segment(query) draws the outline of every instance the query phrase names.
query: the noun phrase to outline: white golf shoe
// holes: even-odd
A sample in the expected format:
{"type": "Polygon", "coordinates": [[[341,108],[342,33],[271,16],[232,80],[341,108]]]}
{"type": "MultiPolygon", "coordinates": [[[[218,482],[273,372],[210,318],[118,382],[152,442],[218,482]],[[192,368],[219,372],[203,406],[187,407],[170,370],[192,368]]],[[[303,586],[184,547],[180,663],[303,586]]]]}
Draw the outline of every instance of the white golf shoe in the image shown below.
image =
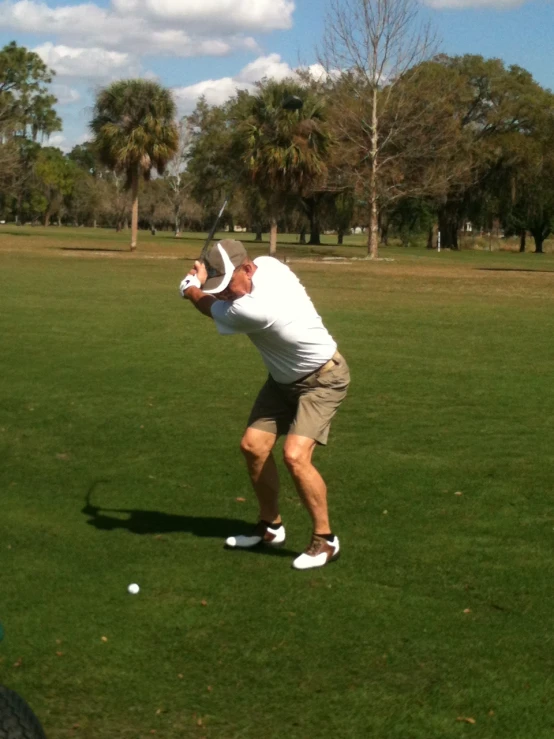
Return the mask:
{"type": "Polygon", "coordinates": [[[225,542],[226,548],[235,548],[246,549],[254,547],[261,543],[274,547],[278,547],[284,545],[286,534],[283,524],[276,524],[274,528],[263,521],[259,521],[254,528],[250,535],[240,535],[228,537],[225,542]]]}
{"type": "Polygon", "coordinates": [[[293,561],[292,565],[293,569],[302,570],[321,567],[329,563],[338,559],[340,550],[339,539],[335,536],[331,542],[323,537],[314,534],[310,544],[304,553],[299,556],[293,561]]]}

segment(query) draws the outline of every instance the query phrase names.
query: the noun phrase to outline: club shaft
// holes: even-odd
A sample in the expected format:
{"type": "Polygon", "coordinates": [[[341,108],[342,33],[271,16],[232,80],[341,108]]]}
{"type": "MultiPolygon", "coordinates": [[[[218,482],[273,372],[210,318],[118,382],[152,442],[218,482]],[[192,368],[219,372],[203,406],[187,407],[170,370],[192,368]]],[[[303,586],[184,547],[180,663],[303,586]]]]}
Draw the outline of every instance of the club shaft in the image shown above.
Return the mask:
{"type": "Polygon", "coordinates": [[[229,200],[229,196],[227,196],[224,201],[222,206],[213,224],[208,236],[206,240],[201,254],[200,261],[202,261],[206,254],[210,245],[218,224],[221,217],[227,205],[229,200]]]}

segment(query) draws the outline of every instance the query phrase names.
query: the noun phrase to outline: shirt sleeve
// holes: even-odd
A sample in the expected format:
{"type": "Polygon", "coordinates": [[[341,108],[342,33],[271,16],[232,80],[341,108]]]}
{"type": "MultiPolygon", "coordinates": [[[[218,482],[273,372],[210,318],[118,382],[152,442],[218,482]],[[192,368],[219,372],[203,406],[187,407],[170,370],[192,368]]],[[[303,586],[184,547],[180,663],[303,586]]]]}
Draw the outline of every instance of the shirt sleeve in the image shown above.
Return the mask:
{"type": "Polygon", "coordinates": [[[260,311],[259,306],[256,311],[248,300],[238,300],[236,301],[215,301],[211,307],[211,313],[220,334],[248,334],[257,332],[269,327],[274,322],[265,310],[260,311]]]}

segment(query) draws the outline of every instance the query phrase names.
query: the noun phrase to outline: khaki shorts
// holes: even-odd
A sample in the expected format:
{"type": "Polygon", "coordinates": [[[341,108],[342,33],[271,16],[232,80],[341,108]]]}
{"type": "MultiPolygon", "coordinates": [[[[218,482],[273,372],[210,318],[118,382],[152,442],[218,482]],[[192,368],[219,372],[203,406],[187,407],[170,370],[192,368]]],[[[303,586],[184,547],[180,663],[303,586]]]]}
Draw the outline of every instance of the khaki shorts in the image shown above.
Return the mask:
{"type": "Polygon", "coordinates": [[[318,370],[304,378],[289,384],[278,383],[270,375],[260,391],[254,403],[248,422],[249,427],[279,435],[294,434],[310,438],[323,445],[327,443],[331,421],[339,406],[346,396],[350,378],[349,368],[344,358],[337,352],[331,360],[318,370]]]}

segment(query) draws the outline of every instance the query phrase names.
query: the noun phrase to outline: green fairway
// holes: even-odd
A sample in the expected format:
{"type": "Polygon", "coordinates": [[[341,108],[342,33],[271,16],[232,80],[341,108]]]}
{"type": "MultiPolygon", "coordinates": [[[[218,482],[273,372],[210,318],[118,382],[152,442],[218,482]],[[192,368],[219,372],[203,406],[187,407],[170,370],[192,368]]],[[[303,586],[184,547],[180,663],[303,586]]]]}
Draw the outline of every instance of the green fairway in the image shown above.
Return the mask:
{"type": "MultiPolygon", "coordinates": [[[[40,718],[49,739],[128,739],[202,737],[213,739],[344,739],[446,739],[469,736],[487,739],[540,739],[553,736],[554,675],[552,572],[554,461],[554,254],[440,253],[390,247],[381,255],[394,261],[339,263],[293,261],[303,253],[293,248],[291,266],[301,278],[352,368],[351,392],[333,424],[329,447],[316,453],[316,462],[327,481],[333,529],[341,539],[342,559],[320,571],[294,572],[289,564],[309,541],[309,523],[282,465],[282,511],[288,534],[286,548],[278,551],[228,552],[222,546],[225,536],[245,530],[257,512],[237,445],[252,401],[265,376],[261,361],[246,337],[219,338],[213,325],[178,297],[178,286],[203,240],[143,239],[136,255],[118,254],[126,241],[75,229],[0,231],[0,490],[0,618],[6,634],[0,645],[0,682],[24,695],[40,718]],[[138,596],[126,592],[133,581],[142,587],[138,596]]],[[[340,251],[363,256],[362,241],[340,251]]]]}

